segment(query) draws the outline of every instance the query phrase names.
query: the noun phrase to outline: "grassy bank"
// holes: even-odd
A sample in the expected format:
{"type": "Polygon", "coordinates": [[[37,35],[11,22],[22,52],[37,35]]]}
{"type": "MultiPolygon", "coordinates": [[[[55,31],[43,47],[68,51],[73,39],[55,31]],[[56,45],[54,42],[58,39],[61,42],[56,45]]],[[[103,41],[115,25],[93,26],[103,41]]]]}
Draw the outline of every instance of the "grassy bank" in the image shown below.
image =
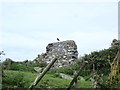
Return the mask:
{"type": "MultiPolygon", "coordinates": [[[[17,71],[10,70],[6,70],[4,71],[5,77],[3,77],[3,81],[2,85],[3,83],[3,88],[15,88],[19,87],[28,88],[35,79],[38,74],[38,73],[27,72],[17,71]]],[[[59,73],[56,73],[52,74],[46,74],[38,84],[39,85],[35,86],[39,88],[40,87],[44,88],[45,87],[62,88],[66,88],[69,84],[71,80],[64,79],[59,76],[59,73]]],[[[81,88],[91,88],[92,86],[92,82],[88,81],[79,81],[78,86],[81,88]]]]}

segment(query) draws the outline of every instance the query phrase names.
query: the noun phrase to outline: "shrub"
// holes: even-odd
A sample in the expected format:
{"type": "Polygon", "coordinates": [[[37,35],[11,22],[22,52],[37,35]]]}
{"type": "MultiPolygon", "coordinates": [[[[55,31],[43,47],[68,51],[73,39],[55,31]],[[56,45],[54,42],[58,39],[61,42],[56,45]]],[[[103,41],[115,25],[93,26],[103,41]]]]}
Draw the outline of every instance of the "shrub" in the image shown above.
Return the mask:
{"type": "Polygon", "coordinates": [[[9,73],[5,73],[6,75],[7,76],[3,77],[3,88],[7,88],[20,87],[26,87],[26,85],[29,81],[28,80],[24,78],[24,74],[20,72],[16,72],[16,73],[11,72],[9,73]]]}

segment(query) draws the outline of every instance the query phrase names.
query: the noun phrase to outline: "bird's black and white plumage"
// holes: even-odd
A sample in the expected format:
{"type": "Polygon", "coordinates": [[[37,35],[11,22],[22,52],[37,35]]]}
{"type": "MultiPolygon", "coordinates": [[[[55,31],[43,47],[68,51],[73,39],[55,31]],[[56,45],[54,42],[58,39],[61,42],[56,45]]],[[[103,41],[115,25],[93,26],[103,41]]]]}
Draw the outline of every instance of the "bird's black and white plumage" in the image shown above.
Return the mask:
{"type": "Polygon", "coordinates": [[[57,39],[59,41],[60,41],[58,37],[57,39]]]}

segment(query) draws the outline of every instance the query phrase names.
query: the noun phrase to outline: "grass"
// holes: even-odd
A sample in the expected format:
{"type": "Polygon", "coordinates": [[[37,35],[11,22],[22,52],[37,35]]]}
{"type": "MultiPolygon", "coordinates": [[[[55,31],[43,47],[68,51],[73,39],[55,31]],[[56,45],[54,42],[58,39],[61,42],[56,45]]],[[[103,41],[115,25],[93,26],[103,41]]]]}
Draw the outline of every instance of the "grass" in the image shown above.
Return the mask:
{"type": "Polygon", "coordinates": [[[16,87],[21,87],[28,88],[29,86],[34,80],[37,75],[37,73],[28,72],[18,71],[8,70],[6,70],[4,71],[5,77],[3,77],[3,87],[6,87],[8,88],[11,87],[9,88],[13,87],[11,88],[16,87]]]}
{"type": "MultiPolygon", "coordinates": [[[[4,72],[6,76],[7,77],[3,77],[3,88],[5,87],[9,88],[10,86],[10,88],[13,87],[11,88],[20,87],[28,88],[35,79],[38,74],[39,73],[25,72],[19,71],[5,70],[4,72]]],[[[59,75],[57,75],[58,73],[56,74],[46,74],[38,84],[36,87],[38,88],[41,87],[46,88],[46,87],[61,88],[66,88],[69,84],[71,80],[64,79],[59,77],[59,75]]],[[[78,84],[80,88],[91,88],[92,86],[92,82],[88,81],[79,81],[78,84]]]]}
{"type": "Polygon", "coordinates": [[[79,81],[78,85],[79,83],[79,88],[92,88],[92,82],[90,81],[79,81]]]}
{"type": "Polygon", "coordinates": [[[41,81],[37,86],[44,86],[45,84],[46,88],[48,86],[55,88],[66,88],[68,85],[70,81],[70,80],[63,79],[58,77],[54,77],[54,75],[48,74],[46,74],[41,81]]]}

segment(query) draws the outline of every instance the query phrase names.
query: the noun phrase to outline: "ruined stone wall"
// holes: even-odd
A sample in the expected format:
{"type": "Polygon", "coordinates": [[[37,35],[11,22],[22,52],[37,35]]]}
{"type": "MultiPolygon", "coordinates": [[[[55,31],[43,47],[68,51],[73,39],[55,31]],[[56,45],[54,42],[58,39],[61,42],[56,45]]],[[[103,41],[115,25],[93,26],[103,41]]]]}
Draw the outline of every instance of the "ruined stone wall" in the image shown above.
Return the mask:
{"type": "Polygon", "coordinates": [[[76,63],[76,61],[78,58],[78,54],[77,47],[76,43],[72,40],[66,40],[68,41],[63,41],[59,42],[49,43],[46,48],[46,53],[41,54],[39,57],[43,59],[40,59],[48,64],[50,63],[52,59],[56,56],[58,56],[58,59],[55,63],[52,68],[56,68],[69,66],[70,65],[76,63]]]}
{"type": "Polygon", "coordinates": [[[115,39],[114,38],[111,44],[111,46],[118,46],[120,42],[119,40],[115,39]]]}

